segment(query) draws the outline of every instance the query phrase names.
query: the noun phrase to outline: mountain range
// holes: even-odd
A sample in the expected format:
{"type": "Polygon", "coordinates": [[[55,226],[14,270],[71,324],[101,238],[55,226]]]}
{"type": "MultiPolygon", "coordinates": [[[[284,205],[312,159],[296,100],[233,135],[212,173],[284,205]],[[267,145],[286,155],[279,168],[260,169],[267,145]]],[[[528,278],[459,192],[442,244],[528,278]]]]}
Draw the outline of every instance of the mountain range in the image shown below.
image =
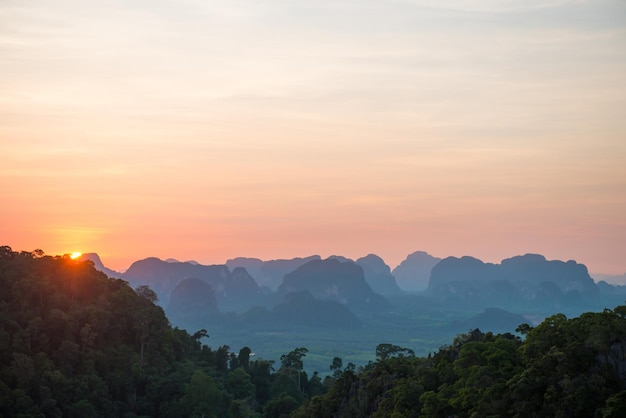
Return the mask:
{"type": "MultiPolygon", "coordinates": [[[[619,301],[626,293],[626,287],[594,282],[584,265],[573,261],[547,260],[543,255],[529,254],[507,258],[499,264],[487,263],[472,257],[449,257],[440,259],[419,251],[411,254],[392,271],[382,258],[370,254],[355,261],[338,255],[323,259],[317,255],[299,258],[267,261],[242,257],[229,260],[223,265],[203,265],[196,262],[181,262],[171,259],[148,258],[134,262],[126,272],[119,273],[105,267],[96,253],[86,254],[81,257],[92,261],[95,267],[109,276],[123,279],[134,287],[150,286],[173,323],[180,326],[196,328],[209,321],[219,320],[220,315],[228,312],[248,318],[248,323],[273,325],[279,323],[303,326],[318,326],[331,323],[320,316],[322,312],[335,312],[335,327],[354,327],[359,321],[354,315],[370,315],[376,312],[413,312],[421,306],[440,306],[493,316],[495,311],[488,309],[502,309],[517,315],[529,312],[540,315],[559,310],[573,313],[619,301]],[[320,318],[304,319],[315,313],[320,318]],[[276,321],[282,315],[290,320],[276,321]],[[250,312],[257,313],[253,319],[250,312]]],[[[510,323],[520,318],[513,316],[510,323]]]]}
{"type": "Polygon", "coordinates": [[[362,267],[351,261],[341,261],[337,259],[330,258],[325,260],[312,260],[284,276],[283,281],[278,290],[278,294],[285,295],[296,292],[307,291],[317,298],[323,300],[329,300],[341,303],[354,311],[366,311],[377,310],[387,307],[388,303],[384,297],[374,292],[365,279],[365,275],[362,267]]]}
{"type": "Polygon", "coordinates": [[[432,268],[427,294],[446,302],[452,302],[458,305],[480,307],[488,305],[505,309],[520,309],[577,310],[580,306],[595,305],[598,301],[600,290],[590,276],[585,266],[572,260],[565,262],[556,260],[548,261],[543,255],[527,254],[503,260],[501,264],[485,263],[473,257],[447,257],[432,268]]]}

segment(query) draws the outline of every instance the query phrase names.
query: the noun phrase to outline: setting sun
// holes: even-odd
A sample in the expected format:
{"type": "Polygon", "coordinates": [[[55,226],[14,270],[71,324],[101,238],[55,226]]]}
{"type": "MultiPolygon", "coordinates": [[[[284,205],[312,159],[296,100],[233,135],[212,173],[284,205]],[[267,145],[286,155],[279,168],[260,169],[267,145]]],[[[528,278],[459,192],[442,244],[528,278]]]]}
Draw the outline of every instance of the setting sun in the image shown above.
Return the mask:
{"type": "Polygon", "coordinates": [[[76,259],[82,255],[82,253],[80,252],[73,252],[70,256],[71,259],[76,259]]]}

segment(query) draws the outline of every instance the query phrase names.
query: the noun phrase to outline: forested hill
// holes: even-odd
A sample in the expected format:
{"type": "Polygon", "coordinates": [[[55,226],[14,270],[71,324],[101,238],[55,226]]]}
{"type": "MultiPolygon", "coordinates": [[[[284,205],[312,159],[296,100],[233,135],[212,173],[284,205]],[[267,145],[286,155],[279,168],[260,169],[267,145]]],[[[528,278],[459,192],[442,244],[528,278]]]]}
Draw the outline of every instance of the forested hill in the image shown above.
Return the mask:
{"type": "MultiPolygon", "coordinates": [[[[305,391],[299,389],[292,365],[306,350],[285,356],[285,366],[278,370],[285,379],[273,372],[271,360],[251,360],[252,352],[248,347],[241,348],[238,353],[232,353],[227,345],[214,350],[199,342],[209,334],[203,329],[191,336],[185,331],[171,327],[162,309],[154,304],[156,294],[145,286],[134,290],[123,280],[109,278],[95,269],[92,263],[64,257],[45,256],[41,251],[15,252],[5,246],[0,248],[0,417],[230,417],[250,417],[279,408],[287,393],[293,391],[291,410],[304,400],[305,391]]],[[[307,373],[301,373],[302,388],[309,388],[307,373]]]]}
{"type": "Polygon", "coordinates": [[[346,370],[337,374],[337,381],[327,394],[311,399],[291,417],[544,417],[626,417],[626,305],[599,313],[586,313],[577,318],[567,319],[562,313],[552,316],[536,327],[521,325],[517,330],[527,337],[523,340],[509,333],[496,335],[476,330],[457,336],[451,345],[443,347],[435,354],[426,358],[417,358],[405,349],[387,344],[377,346],[377,360],[357,372],[346,370]]]}
{"type": "Polygon", "coordinates": [[[179,409],[178,398],[182,398],[187,371],[185,361],[200,354],[200,344],[184,331],[170,328],[162,309],[154,305],[154,293],[145,287],[136,292],[121,280],[108,278],[94,268],[92,263],[75,261],[67,257],[45,257],[41,251],[15,253],[8,247],[0,247],[0,417],[116,416],[157,415],[155,405],[167,412],[179,409]]]}
{"type": "Polygon", "coordinates": [[[248,346],[233,352],[225,345],[213,350],[200,342],[209,335],[202,329],[192,335],[171,326],[162,309],[154,304],[156,294],[147,287],[131,288],[124,281],[110,278],[94,269],[93,263],[43,255],[42,251],[14,252],[8,247],[0,247],[0,417],[320,417],[386,417],[503,416],[626,417],[626,306],[569,319],[559,313],[534,328],[522,324],[518,330],[525,338],[508,334],[496,335],[475,330],[459,336],[450,344],[427,358],[414,357],[412,350],[381,342],[376,349],[376,360],[358,369],[351,363],[345,367],[337,356],[329,366],[332,376],[307,375],[303,366],[308,350],[302,346],[280,357],[280,363],[257,358],[248,346]]]}

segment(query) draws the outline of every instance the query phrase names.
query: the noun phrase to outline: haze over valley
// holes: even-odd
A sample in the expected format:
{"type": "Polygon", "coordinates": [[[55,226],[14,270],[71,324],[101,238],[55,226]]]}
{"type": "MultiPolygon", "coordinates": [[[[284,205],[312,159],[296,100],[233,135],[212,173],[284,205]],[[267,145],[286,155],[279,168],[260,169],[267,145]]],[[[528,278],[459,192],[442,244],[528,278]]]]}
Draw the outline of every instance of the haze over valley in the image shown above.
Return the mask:
{"type": "Polygon", "coordinates": [[[382,258],[372,254],[353,260],[337,255],[324,258],[314,255],[290,259],[263,260],[255,258],[236,257],[221,265],[204,265],[194,261],[162,260],[154,257],[135,261],[123,274],[107,268],[96,253],[83,254],[79,259],[92,261],[96,267],[110,276],[123,279],[133,287],[149,286],[155,292],[171,323],[192,333],[202,329],[208,330],[212,344],[228,344],[233,348],[253,346],[258,356],[274,359],[300,341],[316,356],[306,365],[312,370],[323,370],[336,354],[357,365],[362,365],[373,359],[373,349],[381,340],[409,348],[421,356],[433,352],[457,334],[474,328],[513,333],[521,323],[538,324],[545,318],[556,313],[576,316],[585,311],[596,311],[626,301],[626,286],[592,279],[585,265],[572,261],[547,260],[543,255],[529,254],[508,258],[497,264],[487,263],[471,256],[437,258],[421,250],[410,254],[392,270],[382,258]]]}

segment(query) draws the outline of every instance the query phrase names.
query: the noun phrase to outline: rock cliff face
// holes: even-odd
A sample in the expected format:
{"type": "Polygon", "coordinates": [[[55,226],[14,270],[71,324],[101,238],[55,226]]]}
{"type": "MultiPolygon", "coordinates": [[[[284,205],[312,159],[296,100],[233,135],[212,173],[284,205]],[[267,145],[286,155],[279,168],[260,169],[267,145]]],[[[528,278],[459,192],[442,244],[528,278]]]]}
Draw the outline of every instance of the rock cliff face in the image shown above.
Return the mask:
{"type": "Polygon", "coordinates": [[[434,257],[427,253],[422,251],[418,251],[411,254],[391,272],[396,279],[397,284],[402,290],[410,292],[419,292],[427,290],[432,268],[442,260],[440,258],[434,257]]]}
{"type": "Polygon", "coordinates": [[[375,292],[385,296],[391,296],[403,293],[401,289],[398,286],[395,278],[391,273],[390,267],[386,264],[383,259],[376,255],[370,254],[357,260],[355,263],[362,267],[365,279],[372,289],[375,292]]]}
{"type": "Polygon", "coordinates": [[[429,294],[442,298],[453,299],[466,305],[483,306],[497,306],[505,309],[517,307],[530,307],[556,309],[584,307],[586,303],[594,302],[598,298],[599,290],[589,275],[585,266],[574,261],[549,261],[540,255],[529,254],[503,260],[501,264],[484,263],[480,260],[470,257],[448,257],[432,268],[428,290],[429,294]]]}
{"type": "Polygon", "coordinates": [[[385,308],[388,303],[382,296],[374,292],[365,280],[363,269],[358,265],[352,262],[344,262],[334,259],[310,261],[289,274],[285,275],[284,280],[278,290],[280,295],[307,290],[316,298],[324,300],[330,300],[342,303],[352,310],[360,311],[385,308]]]}
{"type": "Polygon", "coordinates": [[[167,306],[172,292],[181,281],[188,278],[197,278],[209,284],[214,291],[221,309],[225,311],[246,309],[260,297],[260,291],[259,287],[252,277],[242,268],[235,269],[232,274],[226,265],[214,265],[210,266],[183,262],[168,262],[155,258],[150,258],[133,263],[121,277],[135,287],[142,285],[147,285],[156,292],[162,305],[167,306]]]}

